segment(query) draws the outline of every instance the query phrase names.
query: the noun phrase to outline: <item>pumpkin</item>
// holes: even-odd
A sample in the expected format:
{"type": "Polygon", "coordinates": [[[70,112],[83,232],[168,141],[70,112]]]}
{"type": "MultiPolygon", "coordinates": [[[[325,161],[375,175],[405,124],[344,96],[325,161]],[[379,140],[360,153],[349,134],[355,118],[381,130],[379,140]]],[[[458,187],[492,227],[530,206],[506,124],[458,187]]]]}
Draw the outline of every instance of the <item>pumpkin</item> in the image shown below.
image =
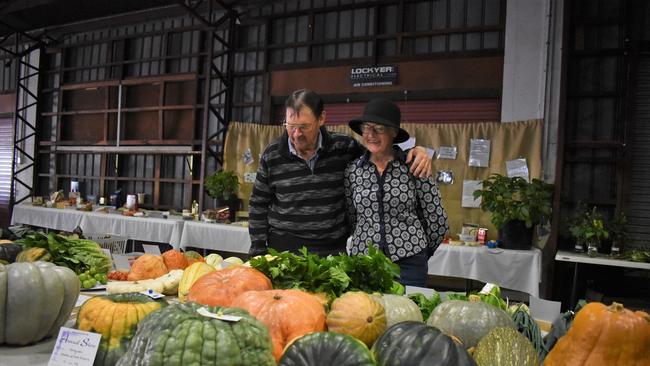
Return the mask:
{"type": "Polygon", "coordinates": [[[118,362],[118,366],[190,365],[215,366],[219,365],[238,366],[275,366],[269,333],[264,325],[242,309],[211,307],[193,303],[171,304],[150,314],[139,325],[137,331],[126,352],[118,362]],[[219,316],[236,316],[238,321],[229,321],[218,319],[219,316]]]}
{"type": "Polygon", "coordinates": [[[76,321],[76,328],[81,330],[98,333],[102,335],[94,364],[95,366],[114,365],[120,357],[124,354],[129,343],[135,334],[138,323],[148,314],[166,305],[164,300],[154,300],[145,295],[137,293],[128,293],[93,297],[85,302],[80,309],[76,321]]]}
{"type": "Polygon", "coordinates": [[[185,251],[184,254],[188,261],[188,265],[196,262],[205,262],[205,260],[202,255],[195,251],[185,251]]]}
{"type": "Polygon", "coordinates": [[[479,302],[456,300],[450,300],[442,303],[433,310],[426,324],[436,327],[446,334],[455,336],[461,341],[466,348],[475,347],[479,340],[485,336],[493,329],[497,327],[507,327],[516,329],[512,320],[506,312],[492,305],[483,302],[479,302]]]}
{"type": "Polygon", "coordinates": [[[414,301],[405,296],[390,294],[384,294],[380,295],[372,295],[384,308],[386,316],[387,326],[388,327],[403,321],[414,321],[423,322],[423,318],[422,313],[414,301]]]}
{"type": "Polygon", "coordinates": [[[329,331],[350,335],[360,340],[369,346],[386,330],[386,318],[383,306],[369,295],[363,292],[347,292],[342,295],[333,302],[329,313],[326,320],[329,331]]]}
{"type": "Polygon", "coordinates": [[[372,351],[379,366],[398,366],[402,365],[415,366],[475,366],[476,364],[463,346],[438,329],[417,321],[405,321],[392,326],[383,333],[373,346],[372,351]]]}
{"type": "Polygon", "coordinates": [[[529,340],[515,329],[509,328],[497,327],[491,331],[479,341],[473,355],[476,362],[479,366],[535,366],[539,365],[537,353],[532,344],[529,340]]]}
{"type": "Polygon", "coordinates": [[[229,306],[236,297],[247,291],[254,291],[271,290],[272,286],[271,281],[261,272],[252,268],[241,266],[233,266],[223,270],[211,272],[199,278],[192,286],[187,297],[187,300],[210,306],[229,306]]]}
{"type": "Polygon", "coordinates": [[[168,271],[161,257],[149,254],[144,254],[135,260],[132,265],[128,277],[128,281],[134,281],[157,278],[167,273],[168,271]]]}
{"type": "Polygon", "coordinates": [[[44,261],[48,262],[52,260],[51,255],[46,248],[32,247],[34,248],[28,248],[21,251],[16,257],[15,262],[29,262],[44,261]]]}
{"type": "Polygon", "coordinates": [[[221,267],[220,265],[224,258],[220,255],[215,253],[212,253],[210,254],[204,258],[206,263],[216,268],[216,269],[220,269],[221,267]]]}
{"type": "Polygon", "coordinates": [[[364,343],[351,336],[332,332],[314,332],[301,337],[289,345],[279,361],[279,366],[376,366],[372,355],[364,343]]]}
{"type": "Polygon", "coordinates": [[[281,358],[284,347],[294,339],[312,332],[325,331],[326,327],[325,321],[326,315],[324,308],[317,297],[303,291],[290,289],[290,290],[249,291],[242,293],[228,306],[241,308],[248,311],[252,315],[266,325],[270,333],[273,345],[273,352],[277,361],[281,358]]]}
{"type": "Polygon", "coordinates": [[[569,365],[573,366],[594,365],[622,366],[627,365],[650,365],[650,315],[641,311],[634,312],[624,308],[621,304],[615,302],[608,306],[595,301],[584,306],[576,315],[571,327],[565,335],[561,337],[544,361],[544,366],[554,366],[569,365]]]}
{"type": "Polygon", "coordinates": [[[79,295],[80,287],[80,282],[76,274],[71,270],[65,267],[60,267],[48,262],[35,262],[33,263],[15,263],[8,265],[0,265],[0,344],[23,345],[37,342],[46,337],[58,334],[59,328],[67,321],[79,295]]]}
{"type": "Polygon", "coordinates": [[[23,246],[19,244],[9,243],[4,244],[0,244],[0,260],[4,260],[9,263],[13,263],[16,259],[17,255],[23,250],[23,246]]]}
{"type": "Polygon", "coordinates": [[[207,274],[216,270],[215,268],[203,262],[197,262],[188,266],[184,271],[178,287],[178,297],[181,302],[185,302],[192,286],[199,278],[207,274]]]}
{"type": "Polygon", "coordinates": [[[174,249],[171,249],[162,254],[162,258],[164,263],[168,270],[172,270],[177,269],[184,270],[189,264],[187,258],[181,252],[174,249]]]}

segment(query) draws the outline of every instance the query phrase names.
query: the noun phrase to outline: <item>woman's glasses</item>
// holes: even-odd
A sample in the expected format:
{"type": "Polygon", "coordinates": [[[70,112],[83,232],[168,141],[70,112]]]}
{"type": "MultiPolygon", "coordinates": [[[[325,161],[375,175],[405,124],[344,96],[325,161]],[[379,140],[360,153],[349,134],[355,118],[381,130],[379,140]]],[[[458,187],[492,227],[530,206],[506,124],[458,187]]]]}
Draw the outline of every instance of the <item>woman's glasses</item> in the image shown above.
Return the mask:
{"type": "Polygon", "coordinates": [[[370,133],[371,131],[375,133],[376,134],[382,134],[386,133],[387,129],[387,127],[382,125],[375,125],[368,123],[362,123],[360,126],[362,133],[370,133]]]}

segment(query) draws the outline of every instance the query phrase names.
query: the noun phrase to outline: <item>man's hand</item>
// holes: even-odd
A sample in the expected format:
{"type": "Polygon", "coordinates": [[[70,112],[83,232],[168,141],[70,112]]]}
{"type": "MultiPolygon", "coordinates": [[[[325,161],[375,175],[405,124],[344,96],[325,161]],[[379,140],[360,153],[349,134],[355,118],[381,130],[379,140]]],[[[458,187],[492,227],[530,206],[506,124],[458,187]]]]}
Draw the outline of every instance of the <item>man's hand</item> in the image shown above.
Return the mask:
{"type": "Polygon", "coordinates": [[[428,155],[425,148],[420,146],[416,146],[408,152],[406,162],[408,165],[412,160],[413,162],[410,167],[410,171],[417,177],[422,178],[431,176],[432,172],[431,167],[432,165],[431,160],[428,155]]]}

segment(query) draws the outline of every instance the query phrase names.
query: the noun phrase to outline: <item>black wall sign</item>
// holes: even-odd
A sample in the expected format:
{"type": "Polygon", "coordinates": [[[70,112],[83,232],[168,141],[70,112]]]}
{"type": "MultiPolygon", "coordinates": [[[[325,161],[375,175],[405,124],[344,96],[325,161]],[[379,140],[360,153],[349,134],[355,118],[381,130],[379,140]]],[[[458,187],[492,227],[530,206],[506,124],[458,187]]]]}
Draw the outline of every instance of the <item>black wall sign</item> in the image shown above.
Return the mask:
{"type": "Polygon", "coordinates": [[[350,80],[353,87],[385,86],[393,85],[397,83],[398,70],[396,65],[388,65],[384,66],[373,66],[351,67],[350,80]]]}

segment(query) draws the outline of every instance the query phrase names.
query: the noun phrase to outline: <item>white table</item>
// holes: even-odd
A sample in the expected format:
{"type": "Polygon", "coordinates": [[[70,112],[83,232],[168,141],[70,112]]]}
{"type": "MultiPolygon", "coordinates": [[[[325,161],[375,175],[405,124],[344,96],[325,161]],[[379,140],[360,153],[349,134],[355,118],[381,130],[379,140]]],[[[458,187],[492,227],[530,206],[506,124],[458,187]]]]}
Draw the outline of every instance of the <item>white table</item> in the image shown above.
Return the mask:
{"type": "Polygon", "coordinates": [[[494,283],[502,287],[527,293],[534,296],[539,297],[539,286],[541,279],[541,250],[537,248],[529,250],[510,250],[497,248],[491,249],[484,246],[477,247],[453,246],[441,244],[429,261],[428,272],[431,275],[458,277],[480,281],[494,283]]]}
{"type": "Polygon", "coordinates": [[[86,233],[104,233],[128,237],[129,239],[162,243],[168,243],[178,250],[184,223],[182,219],[171,218],[167,219],[125,216],[117,214],[113,214],[79,211],[72,209],[59,209],[25,205],[15,205],[13,211],[12,224],[24,224],[48,228],[57,230],[72,231],[78,226],[86,233]]]}
{"type": "Polygon", "coordinates": [[[559,251],[556,253],[555,260],[557,261],[574,263],[574,270],[572,282],[570,302],[569,309],[573,309],[577,300],[577,285],[579,264],[588,264],[619,267],[626,268],[635,269],[650,270],[650,263],[635,262],[615,259],[610,258],[599,254],[599,255],[592,257],[584,253],[573,252],[569,251],[559,251]]]}
{"type": "Polygon", "coordinates": [[[192,247],[238,253],[248,253],[251,244],[249,235],[248,228],[239,226],[204,222],[189,221],[185,223],[180,241],[180,248],[192,247]]]}

